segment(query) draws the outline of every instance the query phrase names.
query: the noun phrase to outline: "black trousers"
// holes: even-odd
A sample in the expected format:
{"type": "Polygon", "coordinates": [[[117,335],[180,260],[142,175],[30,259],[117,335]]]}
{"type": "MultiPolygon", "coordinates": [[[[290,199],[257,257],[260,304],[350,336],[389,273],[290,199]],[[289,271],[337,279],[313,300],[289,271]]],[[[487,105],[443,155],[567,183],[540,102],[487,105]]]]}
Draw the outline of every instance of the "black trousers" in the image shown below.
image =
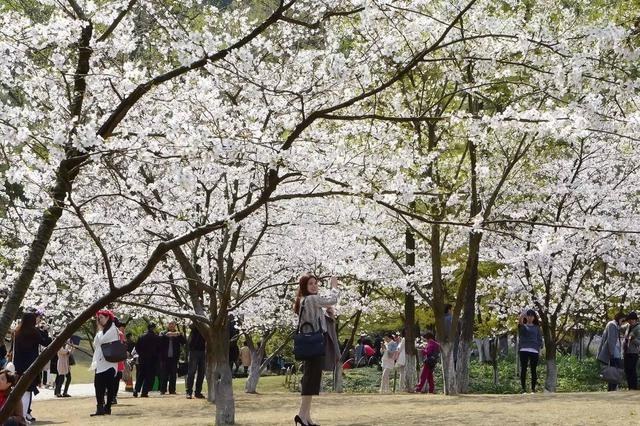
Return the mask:
{"type": "Polygon", "coordinates": [[[531,387],[532,391],[536,391],[537,381],[537,366],[539,358],[539,354],[531,352],[523,351],[519,352],[521,368],[520,373],[521,386],[523,391],[526,391],[526,381],[527,365],[530,364],[531,374],[531,381],[532,379],[531,387]]]}
{"type": "Polygon", "coordinates": [[[71,381],[71,374],[69,373],[65,375],[59,374],[57,374],[55,381],[55,390],[54,394],[56,395],[60,395],[61,393],[62,385],[64,381],[65,383],[64,392],[64,394],[67,394],[71,381]],[[65,382],[65,378],[66,378],[66,382],[65,382]]]}
{"type": "Polygon", "coordinates": [[[639,357],[639,354],[632,354],[626,353],[624,356],[624,368],[628,386],[630,390],[638,390],[638,382],[637,365],[639,357]]]}
{"type": "Polygon", "coordinates": [[[153,360],[139,360],[138,369],[134,391],[143,395],[148,395],[148,393],[152,388],[156,373],[156,362],[153,360]]]}
{"type": "Polygon", "coordinates": [[[193,393],[194,377],[195,379],[195,394],[201,394],[204,378],[206,362],[205,361],[205,351],[190,351],[189,354],[188,373],[186,387],[186,392],[189,396],[193,393]]]}
{"type": "Polygon", "coordinates": [[[123,372],[119,370],[113,380],[112,387],[112,400],[110,401],[114,402],[116,400],[119,388],[120,381],[122,378],[123,372]]]}
{"type": "Polygon", "coordinates": [[[176,386],[178,363],[178,357],[171,357],[173,358],[168,358],[162,361],[160,372],[160,393],[166,393],[168,388],[169,393],[176,393],[176,386]]]}
{"type": "Polygon", "coordinates": [[[113,383],[116,372],[114,368],[112,368],[100,373],[96,373],[94,377],[94,385],[96,396],[96,400],[98,407],[106,407],[110,408],[113,397],[113,383]],[[106,397],[106,404],[105,401],[105,395],[106,397]]]}

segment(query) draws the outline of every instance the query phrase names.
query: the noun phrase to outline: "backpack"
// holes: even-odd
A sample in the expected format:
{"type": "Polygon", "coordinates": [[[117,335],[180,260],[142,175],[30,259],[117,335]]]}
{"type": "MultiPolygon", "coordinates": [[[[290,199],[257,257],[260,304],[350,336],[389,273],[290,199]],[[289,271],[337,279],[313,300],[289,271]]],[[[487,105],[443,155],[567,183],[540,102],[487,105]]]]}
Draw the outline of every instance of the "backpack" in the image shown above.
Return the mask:
{"type": "Polygon", "coordinates": [[[423,361],[430,369],[433,369],[438,363],[440,359],[440,355],[439,351],[436,351],[426,356],[423,361]]]}

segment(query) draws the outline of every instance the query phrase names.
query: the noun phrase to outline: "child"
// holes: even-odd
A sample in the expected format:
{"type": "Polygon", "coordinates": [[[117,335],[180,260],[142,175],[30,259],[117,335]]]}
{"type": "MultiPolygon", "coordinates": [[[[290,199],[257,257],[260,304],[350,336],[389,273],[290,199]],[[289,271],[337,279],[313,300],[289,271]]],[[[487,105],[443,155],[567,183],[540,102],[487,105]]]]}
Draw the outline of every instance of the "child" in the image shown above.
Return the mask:
{"type": "MultiPolygon", "coordinates": [[[[11,390],[17,381],[17,377],[13,372],[6,370],[0,370],[0,408],[2,408],[7,400],[11,391],[11,390]]],[[[23,411],[22,402],[18,401],[13,410],[11,417],[7,420],[5,424],[23,425],[27,425],[27,423],[23,416],[23,411]]]]}

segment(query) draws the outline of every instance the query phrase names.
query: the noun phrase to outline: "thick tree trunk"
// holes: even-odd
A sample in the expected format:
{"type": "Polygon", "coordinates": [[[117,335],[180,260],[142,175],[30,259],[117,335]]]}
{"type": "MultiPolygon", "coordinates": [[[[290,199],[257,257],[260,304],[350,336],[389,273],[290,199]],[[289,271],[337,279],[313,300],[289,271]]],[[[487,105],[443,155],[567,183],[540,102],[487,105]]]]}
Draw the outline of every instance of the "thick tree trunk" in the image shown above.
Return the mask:
{"type": "Polygon", "coordinates": [[[453,395],[457,394],[455,363],[454,352],[454,344],[450,342],[441,342],[442,363],[442,367],[444,383],[444,393],[447,395],[453,395]]]}
{"type": "Polygon", "coordinates": [[[207,339],[207,366],[208,400],[215,403],[216,407],[216,425],[230,425],[235,423],[235,408],[232,384],[232,373],[229,364],[229,334],[228,325],[224,322],[211,328],[209,339],[207,339]]]}
{"type": "Polygon", "coordinates": [[[546,366],[546,375],[544,389],[549,392],[556,392],[557,386],[557,374],[556,353],[556,349],[555,345],[547,345],[545,350],[546,366]]]}
{"type": "Polygon", "coordinates": [[[232,384],[233,378],[229,364],[229,328],[227,322],[221,324],[217,324],[211,330],[212,341],[208,342],[207,351],[211,353],[211,356],[207,356],[207,360],[211,359],[211,363],[208,367],[212,370],[212,373],[207,373],[207,380],[213,380],[213,387],[209,382],[209,389],[214,389],[213,395],[209,392],[209,398],[214,397],[216,405],[216,425],[220,426],[234,424],[236,415],[232,384]]]}
{"type": "Polygon", "coordinates": [[[415,388],[418,383],[417,366],[417,355],[409,355],[407,352],[406,356],[405,373],[405,391],[411,393],[415,392],[415,388]]]}
{"type": "Polygon", "coordinates": [[[470,340],[461,339],[458,348],[458,356],[456,370],[456,380],[457,392],[463,394],[469,392],[469,370],[470,356],[474,341],[470,340]]]}
{"type": "MultiPolygon", "coordinates": [[[[215,389],[215,373],[217,366],[218,361],[217,361],[215,356],[212,352],[207,350],[206,357],[205,379],[206,379],[208,391],[208,396],[207,398],[210,403],[215,403],[216,398],[215,389]]],[[[206,347],[209,348],[209,342],[206,347]]]]}
{"type": "Polygon", "coordinates": [[[251,363],[249,367],[249,371],[247,381],[245,385],[245,392],[255,394],[253,393],[257,393],[257,386],[261,375],[262,367],[262,357],[259,351],[251,350],[251,363]]]}

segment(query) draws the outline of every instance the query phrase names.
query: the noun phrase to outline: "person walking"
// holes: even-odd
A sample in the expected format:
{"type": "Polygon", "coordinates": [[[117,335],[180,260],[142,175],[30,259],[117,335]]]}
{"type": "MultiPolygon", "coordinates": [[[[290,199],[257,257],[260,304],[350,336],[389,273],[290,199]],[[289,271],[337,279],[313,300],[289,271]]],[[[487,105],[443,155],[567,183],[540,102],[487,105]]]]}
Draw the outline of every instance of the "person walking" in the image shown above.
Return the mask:
{"type": "Polygon", "coordinates": [[[621,327],[621,332],[624,333],[623,349],[624,355],[624,368],[629,390],[638,390],[638,382],[637,367],[640,349],[640,328],[638,325],[638,316],[636,312],[631,312],[625,317],[626,324],[621,327]]]}
{"type": "Polygon", "coordinates": [[[170,321],[167,326],[167,330],[161,334],[161,342],[160,357],[161,361],[160,376],[160,394],[163,395],[169,390],[169,394],[176,394],[176,387],[178,364],[182,346],[187,343],[183,334],[177,330],[177,326],[175,321],[170,321]]]}
{"type": "Polygon", "coordinates": [[[195,397],[199,399],[204,399],[205,397],[202,393],[202,387],[204,379],[206,362],[205,361],[206,342],[201,334],[195,324],[192,323],[190,327],[191,330],[188,343],[189,349],[188,371],[186,387],[186,399],[192,399],[193,395],[194,377],[195,379],[195,397]]]}
{"type": "Polygon", "coordinates": [[[428,331],[424,333],[424,337],[427,341],[426,345],[422,348],[421,353],[423,361],[423,366],[419,382],[414,391],[423,393],[424,386],[428,384],[428,392],[432,394],[435,393],[435,385],[433,373],[440,353],[440,344],[435,339],[434,332],[428,331]]]}
{"type": "MultiPolygon", "coordinates": [[[[605,327],[598,350],[597,358],[600,363],[618,368],[623,368],[622,359],[622,350],[620,340],[620,326],[621,322],[626,316],[620,312],[615,315],[613,320],[609,321],[605,327]]],[[[616,391],[618,388],[618,383],[608,382],[608,391],[616,391]]]]}
{"type": "MultiPolygon", "coordinates": [[[[39,354],[39,345],[47,346],[51,341],[46,331],[39,328],[38,325],[41,317],[34,312],[25,312],[22,317],[21,321],[14,333],[13,346],[13,362],[17,376],[23,375],[26,371],[34,362],[39,354]]],[[[22,397],[23,417],[28,421],[33,422],[37,420],[31,414],[31,405],[33,396],[39,393],[37,386],[39,378],[36,378],[29,386],[22,397]]]]}
{"type": "Polygon", "coordinates": [[[539,325],[539,321],[536,312],[530,308],[526,313],[520,315],[518,325],[518,342],[520,362],[520,377],[522,393],[527,393],[526,388],[526,381],[527,365],[529,365],[531,372],[531,387],[532,393],[536,393],[537,381],[537,367],[539,359],[539,354],[543,344],[542,333],[539,325]]]}
{"type": "Polygon", "coordinates": [[[394,340],[393,334],[389,333],[385,333],[381,346],[382,372],[380,389],[379,390],[380,393],[390,393],[390,376],[395,367],[396,356],[398,344],[394,340]]]}
{"type": "Polygon", "coordinates": [[[72,345],[71,340],[68,340],[66,344],[57,352],[57,361],[56,368],[57,374],[55,382],[55,389],[54,393],[56,397],[70,397],[68,392],[71,380],[70,357],[74,350],[74,346],[72,345]],[[62,385],[64,381],[64,393],[62,393],[62,385]]]}
{"type": "MultiPolygon", "coordinates": [[[[337,303],[339,294],[338,289],[338,282],[335,276],[330,279],[331,291],[330,296],[318,296],[319,287],[317,278],[312,275],[304,275],[300,279],[296,298],[294,304],[294,312],[299,315],[300,324],[308,323],[315,331],[326,331],[327,327],[323,308],[330,308],[337,303]]],[[[313,395],[319,395],[324,361],[324,355],[304,361],[303,374],[301,382],[301,402],[298,414],[294,418],[294,422],[303,426],[314,425],[310,414],[313,395]]]]}
{"type": "Polygon", "coordinates": [[[94,352],[92,362],[90,369],[95,371],[94,384],[97,405],[96,412],[90,416],[111,415],[111,405],[113,398],[113,382],[116,375],[118,366],[116,362],[107,361],[104,356],[102,350],[102,345],[119,340],[117,328],[113,322],[115,317],[111,311],[104,309],[98,311],[96,315],[97,319],[98,333],[95,335],[93,344],[94,348],[94,352]]]}
{"type": "Polygon", "coordinates": [[[245,340],[243,345],[240,349],[239,353],[239,357],[244,371],[244,374],[247,375],[248,373],[248,369],[251,364],[251,352],[246,340],[245,340]]]}
{"type": "Polygon", "coordinates": [[[155,333],[156,324],[150,323],[147,327],[147,332],[139,338],[136,344],[135,349],[138,355],[138,365],[139,373],[137,377],[141,380],[136,380],[133,396],[137,398],[139,393],[141,397],[148,397],[149,391],[152,389],[157,371],[158,364],[158,360],[160,353],[160,343],[159,336],[155,333]]]}

